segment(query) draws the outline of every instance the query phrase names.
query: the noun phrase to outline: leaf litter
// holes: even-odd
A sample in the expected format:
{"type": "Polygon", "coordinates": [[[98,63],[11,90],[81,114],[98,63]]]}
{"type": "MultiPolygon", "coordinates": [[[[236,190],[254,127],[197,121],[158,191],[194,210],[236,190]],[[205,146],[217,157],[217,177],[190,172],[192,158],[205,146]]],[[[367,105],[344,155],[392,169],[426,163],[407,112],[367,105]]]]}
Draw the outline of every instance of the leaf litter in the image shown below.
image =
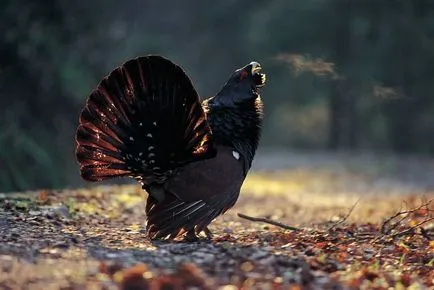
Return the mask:
{"type": "Polygon", "coordinates": [[[148,241],[144,231],[144,211],[146,195],[137,186],[102,186],[85,189],[54,191],[47,190],[32,192],[0,195],[0,289],[390,289],[434,289],[434,233],[432,192],[380,196],[374,194],[365,196],[355,204],[355,197],[304,192],[304,198],[296,194],[249,194],[248,188],[255,185],[253,177],[235,208],[212,224],[213,240],[190,243],[148,241]],[[236,213],[259,217],[259,222],[239,218],[236,213]],[[338,205],[325,202],[331,198],[346,200],[338,205]],[[281,228],[281,224],[298,228],[294,231],[281,228]],[[316,202],[303,204],[301,200],[315,200],[316,202]],[[262,222],[275,221],[274,225],[262,222]],[[321,208],[321,200],[325,201],[321,208]]]}

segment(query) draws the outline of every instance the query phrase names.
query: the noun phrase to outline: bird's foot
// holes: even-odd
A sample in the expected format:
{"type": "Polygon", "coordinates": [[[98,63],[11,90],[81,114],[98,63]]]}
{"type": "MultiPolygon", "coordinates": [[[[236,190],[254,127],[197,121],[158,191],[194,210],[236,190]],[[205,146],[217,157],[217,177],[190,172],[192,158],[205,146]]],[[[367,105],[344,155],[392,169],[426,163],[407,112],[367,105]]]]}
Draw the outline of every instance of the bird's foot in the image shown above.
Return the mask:
{"type": "Polygon", "coordinates": [[[205,227],[203,230],[205,237],[200,237],[199,235],[200,233],[193,230],[188,231],[184,237],[184,241],[189,242],[205,241],[209,241],[212,240],[213,236],[212,232],[210,231],[208,227],[205,227]]]}
{"type": "Polygon", "coordinates": [[[199,237],[195,234],[194,230],[191,230],[187,232],[184,238],[184,241],[189,242],[195,242],[199,240],[199,237]]]}
{"type": "Polygon", "coordinates": [[[207,239],[210,240],[213,238],[213,234],[212,233],[209,229],[208,227],[205,227],[203,231],[204,231],[205,234],[207,239]]]}

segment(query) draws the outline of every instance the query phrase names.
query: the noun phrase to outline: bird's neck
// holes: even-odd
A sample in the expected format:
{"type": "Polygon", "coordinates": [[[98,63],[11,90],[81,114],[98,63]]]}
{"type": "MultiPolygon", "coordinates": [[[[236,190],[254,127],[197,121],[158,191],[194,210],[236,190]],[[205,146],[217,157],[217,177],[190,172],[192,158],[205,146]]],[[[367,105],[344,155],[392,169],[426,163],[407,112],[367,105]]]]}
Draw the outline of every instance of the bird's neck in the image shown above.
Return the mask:
{"type": "Polygon", "coordinates": [[[245,157],[249,167],[250,167],[257,148],[261,132],[263,106],[259,95],[257,98],[238,103],[231,106],[213,106],[208,103],[209,99],[204,101],[203,104],[204,109],[207,114],[207,118],[210,125],[215,142],[218,145],[230,146],[245,157]]]}

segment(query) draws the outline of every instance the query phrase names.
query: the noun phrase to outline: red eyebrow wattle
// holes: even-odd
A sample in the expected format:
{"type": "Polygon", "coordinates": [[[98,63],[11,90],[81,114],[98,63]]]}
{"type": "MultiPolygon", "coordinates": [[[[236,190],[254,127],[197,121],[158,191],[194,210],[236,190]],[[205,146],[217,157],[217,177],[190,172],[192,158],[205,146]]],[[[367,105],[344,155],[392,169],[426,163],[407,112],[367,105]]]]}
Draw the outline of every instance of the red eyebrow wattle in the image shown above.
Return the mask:
{"type": "Polygon", "coordinates": [[[242,71],[240,75],[240,81],[241,81],[248,76],[248,72],[244,71],[242,71]]]}

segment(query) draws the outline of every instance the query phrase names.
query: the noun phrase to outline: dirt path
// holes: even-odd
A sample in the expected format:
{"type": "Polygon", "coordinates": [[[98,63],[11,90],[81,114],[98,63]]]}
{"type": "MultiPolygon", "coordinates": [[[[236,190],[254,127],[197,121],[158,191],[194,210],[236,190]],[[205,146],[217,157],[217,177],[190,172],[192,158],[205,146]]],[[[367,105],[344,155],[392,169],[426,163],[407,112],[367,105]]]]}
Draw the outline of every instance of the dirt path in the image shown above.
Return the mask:
{"type": "MultiPolygon", "coordinates": [[[[420,287],[415,289],[434,287],[434,244],[432,240],[433,222],[422,225],[425,235],[420,234],[417,226],[412,233],[395,237],[380,234],[380,223],[399,209],[405,200],[407,208],[420,205],[422,196],[427,200],[434,197],[430,180],[425,179],[425,183],[409,182],[395,174],[379,174],[374,165],[349,169],[343,161],[332,166],[327,161],[308,166],[289,166],[301,159],[295,159],[284,166],[287,170],[265,171],[266,165],[259,157],[256,167],[257,171],[248,178],[236,207],[213,223],[211,229],[215,235],[211,242],[183,243],[150,242],[143,231],[145,195],[135,186],[106,186],[75,190],[30,192],[17,194],[0,194],[0,289],[119,289],[183,289],[191,285],[199,289],[237,289],[242,286],[246,289],[287,289],[288,285],[313,289],[334,289],[384,287],[420,287]],[[286,231],[278,227],[239,218],[236,213],[265,217],[302,228],[299,232],[286,231]],[[335,225],[357,201],[359,201],[345,222],[335,225]]],[[[408,228],[432,215],[431,206],[403,221],[396,231],[408,228]]],[[[428,168],[421,166],[424,175],[428,168]]]]}

